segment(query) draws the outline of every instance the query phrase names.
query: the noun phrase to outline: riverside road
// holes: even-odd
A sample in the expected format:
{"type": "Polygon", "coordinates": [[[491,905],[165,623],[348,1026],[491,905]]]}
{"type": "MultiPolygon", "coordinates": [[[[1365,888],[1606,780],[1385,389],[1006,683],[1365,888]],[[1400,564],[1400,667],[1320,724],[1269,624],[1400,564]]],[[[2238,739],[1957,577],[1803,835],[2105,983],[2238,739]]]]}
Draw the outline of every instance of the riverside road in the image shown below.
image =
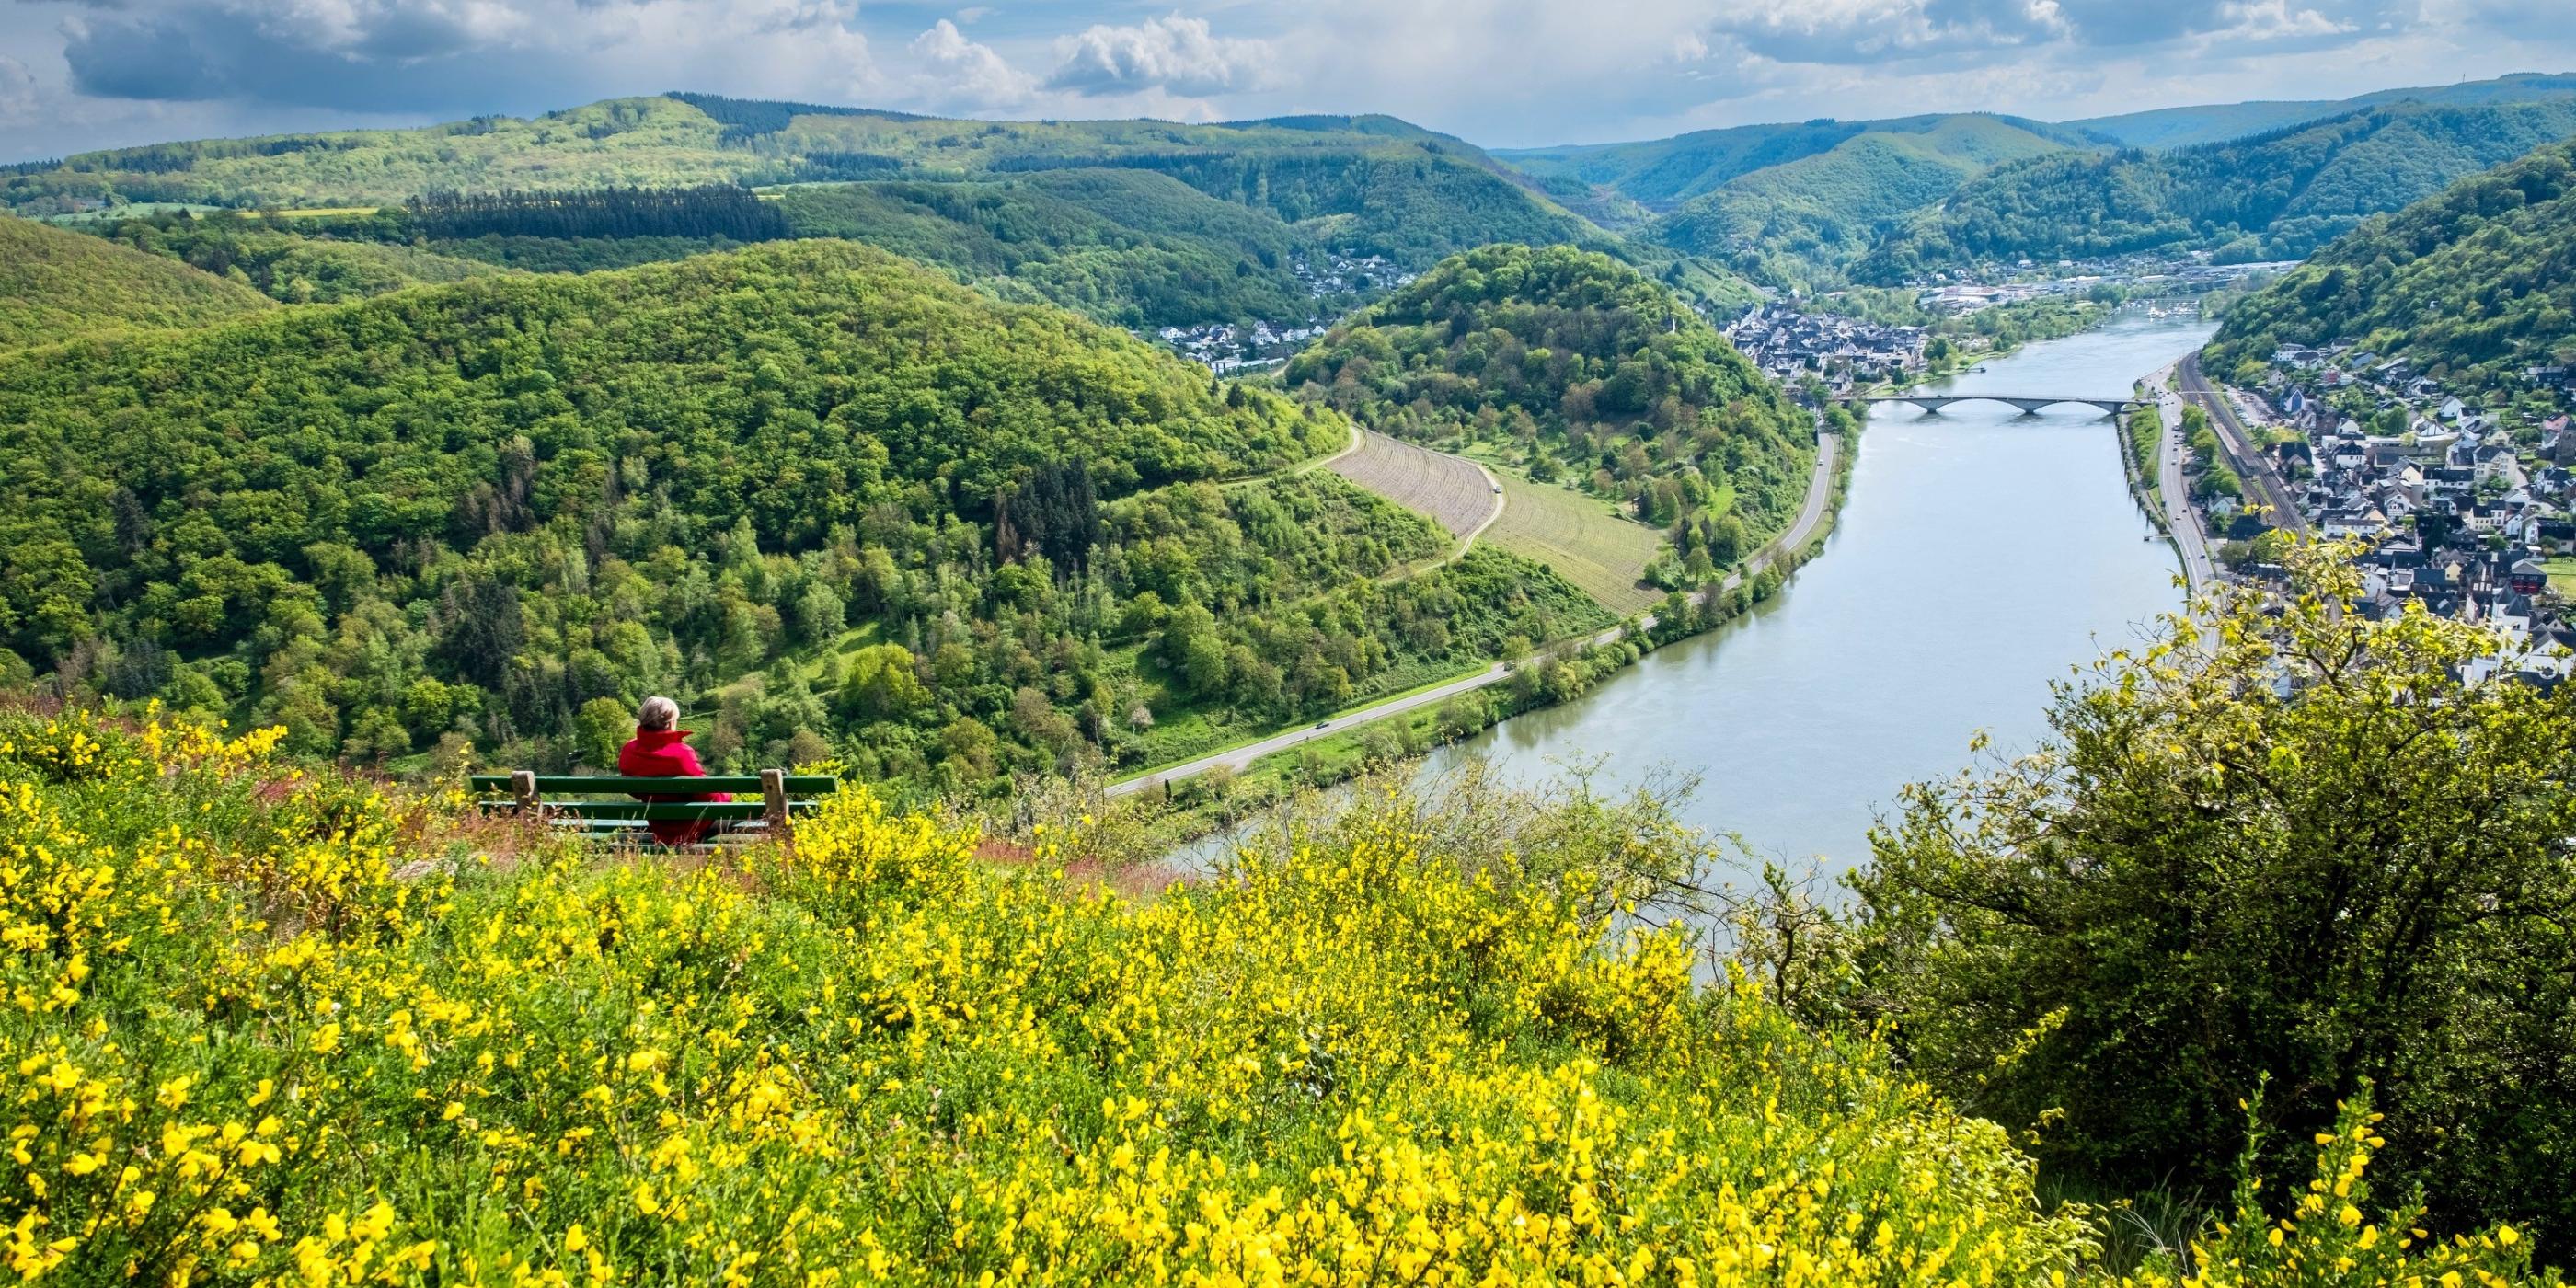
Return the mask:
{"type": "MultiPolygon", "coordinates": [[[[1106,793],[1117,797],[1163,783],[1191,778],[1221,764],[1239,770],[1260,759],[1309,742],[1496,684],[1510,677],[1512,669],[1498,663],[1481,672],[1309,727],[1293,730],[1109,786],[1106,793]]],[[[1729,593],[1776,562],[1786,552],[1801,549],[1821,528],[1831,496],[1841,440],[1834,434],[1820,434],[1815,466],[1801,511],[1790,528],[1768,543],[1724,582],[1723,589],[1729,593]]],[[[1586,644],[1605,644],[1617,640],[1626,628],[1615,627],[1591,637],[1586,644]]],[[[1500,505],[1476,531],[1480,532],[1500,515],[1500,505]]],[[[1654,620],[1650,614],[1641,620],[1650,628],[1654,620]]]]}

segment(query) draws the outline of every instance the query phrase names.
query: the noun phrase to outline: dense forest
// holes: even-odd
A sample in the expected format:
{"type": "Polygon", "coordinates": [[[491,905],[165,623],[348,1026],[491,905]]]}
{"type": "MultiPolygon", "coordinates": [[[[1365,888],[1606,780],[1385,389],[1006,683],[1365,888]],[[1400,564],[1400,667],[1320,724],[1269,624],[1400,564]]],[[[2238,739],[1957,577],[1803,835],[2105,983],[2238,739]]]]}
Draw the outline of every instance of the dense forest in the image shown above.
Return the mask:
{"type": "Polygon", "coordinates": [[[1322,263],[1324,246],[1273,218],[1208,196],[1169,177],[1144,171],[1087,169],[1034,174],[987,182],[894,181],[789,187],[776,204],[796,234],[859,240],[945,269],[1009,297],[1042,300],[1123,326],[1156,326],[1259,319],[1301,321],[1323,307],[1293,271],[1298,262],[1322,263]]]}
{"type": "Polygon", "coordinates": [[[2236,304],[2210,347],[2208,360],[2217,370],[2245,372],[2283,343],[2359,342],[2384,355],[2405,357],[2418,369],[2459,388],[2507,391],[2522,387],[2529,365],[2576,366],[2576,142],[2558,144],[2454,185],[2441,194],[2366,224],[2328,246],[2295,272],[2236,304]]]}
{"type": "Polygon", "coordinates": [[[408,226],[420,236],[436,240],[462,240],[488,236],[522,236],[553,239],[610,239],[644,237],[717,238],[746,243],[782,239],[791,235],[787,220],[776,208],[741,186],[715,184],[680,188],[626,186],[586,189],[462,193],[446,189],[412,197],[403,204],[408,226]]]}
{"type": "Polygon", "coordinates": [[[2576,132],[2576,98],[2485,106],[2402,104],[2372,108],[2237,141],[2161,152],[2060,152],[2007,164],[1966,185],[1909,229],[1881,244],[1853,270],[1863,280],[1894,283],[1982,261],[2075,258],[2141,252],[2212,251],[2225,261],[2301,258],[2365,218],[2431,195],[2450,183],[2576,132]]]}
{"type": "Polygon", "coordinates": [[[0,669],[285,726],[296,749],[375,761],[470,743],[510,762],[596,765],[645,692],[682,696],[718,765],[840,759],[866,778],[969,789],[1016,769],[1146,760],[1607,622],[1572,586],[1490,552],[1390,585],[1373,578],[1445,546],[1426,522],[1320,472],[1220,489],[1203,481],[1269,470],[1341,444],[1339,416],[1245,388],[1214,389],[1203,372],[1051,309],[1000,305],[887,255],[844,243],[803,242],[583,278],[499,276],[204,330],[44,350],[0,365],[0,415],[13,505],[0,533],[0,669]]]}
{"type": "Polygon", "coordinates": [[[175,211],[88,225],[90,231],[141,251],[182,260],[198,269],[244,283],[277,300],[290,303],[334,303],[365,298],[414,285],[459,281],[504,270],[479,258],[440,253],[401,239],[381,240],[325,235],[301,225],[307,221],[263,220],[220,209],[203,216],[175,211]]]}
{"type": "Polygon", "coordinates": [[[0,350],[130,327],[187,326],[258,311],[270,303],[245,284],[76,233],[17,218],[0,215],[0,350]]]}
{"type": "Polygon", "coordinates": [[[1499,446],[1539,481],[1559,481],[1626,504],[1641,521],[1670,530],[1678,552],[1701,577],[1750,550],[1795,513],[1807,484],[1814,438],[1807,415],[1794,407],[1703,319],[1654,283],[1609,257],[1568,247],[1493,246],[1454,258],[1340,327],[1286,366],[1286,386],[1395,436],[1427,441],[1466,439],[1499,446]]]}
{"type": "Polygon", "coordinates": [[[734,185],[579,192],[441,193],[368,212],[297,214],[177,210],[85,222],[91,232],[242,280],[288,303],[333,302],[511,268],[540,272],[588,272],[632,267],[792,236],[856,240],[940,267],[1009,301],[1055,303],[1105,322],[1134,327],[1261,319],[1294,322],[1348,300],[1319,302],[1294,267],[1325,262],[1324,247],[1265,214],[1207,196],[1164,176],[1132,170],[1068,170],[987,182],[896,181],[791,186],[766,200],[734,185]]]}

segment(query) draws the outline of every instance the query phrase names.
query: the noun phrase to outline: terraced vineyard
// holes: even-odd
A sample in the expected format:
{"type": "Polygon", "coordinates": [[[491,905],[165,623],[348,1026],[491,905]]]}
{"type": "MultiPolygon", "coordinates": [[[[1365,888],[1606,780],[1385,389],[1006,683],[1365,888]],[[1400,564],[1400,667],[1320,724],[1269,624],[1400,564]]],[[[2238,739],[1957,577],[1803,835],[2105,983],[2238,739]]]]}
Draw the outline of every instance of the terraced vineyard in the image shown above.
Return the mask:
{"type": "Polygon", "coordinates": [[[1332,462],[1331,468],[1353,482],[1434,520],[1457,538],[1466,539],[1486,523],[1502,500],[1483,471],[1471,462],[1363,430],[1359,448],[1332,462]]]}
{"type": "Polygon", "coordinates": [[[1654,530],[1618,516],[1607,503],[1564,488],[1531,482],[1503,473],[1505,511],[1484,537],[1499,548],[1548,565],[1611,610],[1625,615],[1647,610],[1661,598],[1661,593],[1637,583],[1660,549],[1661,538],[1654,530]]]}

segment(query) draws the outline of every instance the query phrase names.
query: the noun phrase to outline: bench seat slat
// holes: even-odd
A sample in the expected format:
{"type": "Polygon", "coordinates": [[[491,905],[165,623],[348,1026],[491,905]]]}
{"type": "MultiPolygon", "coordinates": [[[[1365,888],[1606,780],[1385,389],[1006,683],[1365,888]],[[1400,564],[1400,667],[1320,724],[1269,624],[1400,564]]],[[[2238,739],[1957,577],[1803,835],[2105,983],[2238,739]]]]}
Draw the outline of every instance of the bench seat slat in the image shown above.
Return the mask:
{"type": "MultiPolygon", "coordinates": [[[[760,819],[767,813],[763,802],[627,802],[543,802],[541,808],[550,815],[598,820],[690,821],[760,819]]],[[[478,803],[486,812],[516,808],[515,800],[485,800],[478,803]]],[[[815,805],[809,801],[790,801],[790,812],[800,814],[813,812],[815,805]]]]}
{"type": "MultiPolygon", "coordinates": [[[[758,775],[728,775],[681,779],[665,777],[633,777],[610,775],[540,775],[535,778],[535,788],[541,795],[560,794],[582,795],[689,794],[718,791],[757,794],[763,790],[758,775]],[[674,784],[686,784],[676,792],[674,784]]],[[[827,775],[787,775],[784,780],[785,790],[792,795],[808,796],[833,794],[840,785],[840,779],[827,775]]],[[[512,790],[509,774],[477,774],[469,777],[471,790],[485,793],[507,793],[512,790]]]]}

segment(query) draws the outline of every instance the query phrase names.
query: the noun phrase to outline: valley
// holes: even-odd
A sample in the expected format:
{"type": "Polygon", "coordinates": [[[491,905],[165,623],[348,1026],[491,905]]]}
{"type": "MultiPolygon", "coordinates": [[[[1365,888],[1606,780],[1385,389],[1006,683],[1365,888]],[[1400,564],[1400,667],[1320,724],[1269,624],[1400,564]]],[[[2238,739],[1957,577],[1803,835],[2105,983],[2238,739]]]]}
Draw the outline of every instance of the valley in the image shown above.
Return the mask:
{"type": "Polygon", "coordinates": [[[315,9],[117,4],[19,20],[1,63],[0,550],[0,1064],[12,1069],[0,1268],[51,1285],[1475,1284],[2562,1288],[2576,1261],[2576,625],[2576,76],[2505,71],[2476,41],[2576,50],[2530,7],[1825,5],[1776,14],[1477,10],[1023,7],[385,2],[315,9]]]}

